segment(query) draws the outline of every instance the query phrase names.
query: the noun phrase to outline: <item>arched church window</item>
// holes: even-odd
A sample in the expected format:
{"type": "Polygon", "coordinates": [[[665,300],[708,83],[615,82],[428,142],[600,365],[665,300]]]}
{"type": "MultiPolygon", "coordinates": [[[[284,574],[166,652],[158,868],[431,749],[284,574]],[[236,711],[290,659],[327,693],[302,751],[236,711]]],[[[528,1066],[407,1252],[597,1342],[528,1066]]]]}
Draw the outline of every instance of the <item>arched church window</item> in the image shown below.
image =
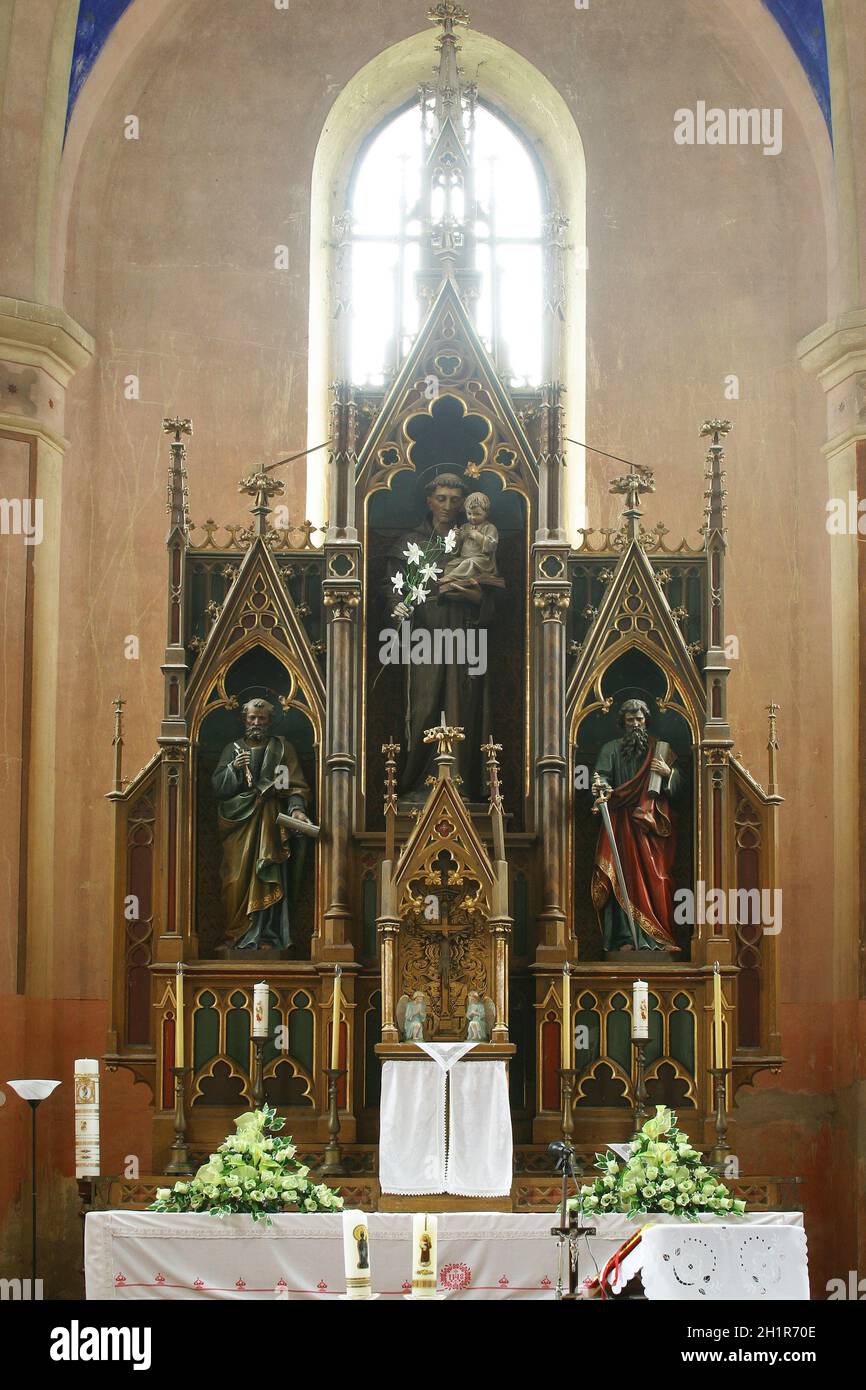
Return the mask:
{"type": "Polygon", "coordinates": [[[438,92],[422,89],[421,100],[391,117],[366,144],[354,169],[349,202],[350,373],[354,384],[381,388],[395,375],[415,339],[431,295],[450,259],[474,312],[476,326],[503,379],[514,388],[535,388],[543,380],[544,222],[547,197],[535,158],[521,135],[493,109],[476,102],[472,85],[462,84],[461,103],[451,120],[443,120],[438,92]]]}

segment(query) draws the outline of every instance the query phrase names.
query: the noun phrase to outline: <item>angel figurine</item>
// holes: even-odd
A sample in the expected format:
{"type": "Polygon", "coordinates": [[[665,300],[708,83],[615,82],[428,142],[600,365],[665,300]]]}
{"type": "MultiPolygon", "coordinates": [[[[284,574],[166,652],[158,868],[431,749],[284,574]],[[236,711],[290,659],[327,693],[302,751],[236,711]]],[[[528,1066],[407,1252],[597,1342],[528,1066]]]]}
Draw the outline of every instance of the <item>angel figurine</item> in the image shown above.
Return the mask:
{"type": "Polygon", "coordinates": [[[428,1016],[428,1004],[426,996],[422,991],[417,990],[410,996],[403,994],[398,1002],[396,1010],[397,1023],[404,1041],[413,1042],[425,1041],[425,1026],[428,1016]]]}
{"type": "Polygon", "coordinates": [[[495,1005],[488,996],[482,996],[476,989],[468,992],[466,1007],[467,1033],[467,1040],[476,1041],[489,1041],[496,1017],[495,1005]]]}

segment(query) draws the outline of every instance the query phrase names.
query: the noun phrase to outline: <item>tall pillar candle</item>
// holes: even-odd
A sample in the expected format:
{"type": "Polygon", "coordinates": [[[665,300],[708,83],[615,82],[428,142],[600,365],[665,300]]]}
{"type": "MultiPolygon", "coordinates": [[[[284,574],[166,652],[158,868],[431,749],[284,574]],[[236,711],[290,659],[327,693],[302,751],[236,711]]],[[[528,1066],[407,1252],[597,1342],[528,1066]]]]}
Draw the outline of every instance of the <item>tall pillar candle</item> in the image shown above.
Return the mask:
{"type": "Polygon", "coordinates": [[[633,982],[632,1037],[634,1041],[646,1041],[648,1037],[648,1014],[649,1010],[648,997],[648,983],[638,979],[633,982]]]}
{"type": "Polygon", "coordinates": [[[338,964],[335,969],[332,1016],[331,1053],[330,1066],[332,1070],[337,1070],[339,1066],[340,1034],[341,984],[341,968],[338,964]]]}
{"type": "Polygon", "coordinates": [[[344,1210],[342,1214],[342,1225],[345,1275],[347,1297],[355,1299],[368,1298],[372,1297],[369,1233],[366,1214],[358,1210],[344,1210]]]}
{"type": "Polygon", "coordinates": [[[176,970],[175,1009],[175,1051],[174,1066],[182,1069],[184,1065],[184,996],[183,965],[179,963],[176,970]]]}
{"type": "Polygon", "coordinates": [[[269,984],[263,981],[255,984],[253,999],[253,1037],[259,1039],[267,1038],[269,1031],[269,984]]]}
{"type": "Polygon", "coordinates": [[[436,1216],[417,1212],[413,1217],[412,1296],[416,1298],[425,1297],[435,1297],[438,1273],[437,1256],[437,1240],[438,1222],[436,1216]]]}
{"type": "Polygon", "coordinates": [[[567,961],[563,967],[562,984],[563,1016],[562,1021],[562,1069],[569,1069],[572,1064],[572,1034],[570,976],[570,968],[567,961]]]}
{"type": "Polygon", "coordinates": [[[74,1064],[75,1178],[98,1176],[100,1172],[99,1082],[99,1065],[97,1059],[78,1059],[74,1064]]]}
{"type": "Polygon", "coordinates": [[[714,1052],[714,1067],[719,1068],[724,1067],[723,1035],[722,1028],[722,999],[720,965],[718,961],[714,962],[713,989],[714,1052]]]}

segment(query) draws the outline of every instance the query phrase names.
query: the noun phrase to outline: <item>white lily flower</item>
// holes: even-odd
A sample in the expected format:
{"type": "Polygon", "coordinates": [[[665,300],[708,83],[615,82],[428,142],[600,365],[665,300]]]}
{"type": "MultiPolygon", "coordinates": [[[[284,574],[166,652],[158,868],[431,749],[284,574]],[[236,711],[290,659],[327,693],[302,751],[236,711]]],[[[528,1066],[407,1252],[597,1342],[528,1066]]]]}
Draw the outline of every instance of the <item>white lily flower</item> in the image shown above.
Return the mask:
{"type": "Polygon", "coordinates": [[[419,564],[423,558],[423,553],[418,543],[410,542],[404,552],[405,555],[410,564],[419,564]]]}
{"type": "Polygon", "coordinates": [[[421,578],[424,583],[434,580],[442,572],[436,564],[432,563],[428,563],[422,567],[421,578]]]}
{"type": "Polygon", "coordinates": [[[444,538],[443,544],[446,553],[450,553],[456,548],[457,540],[456,530],[453,527],[444,538]]]}
{"type": "Polygon", "coordinates": [[[402,594],[404,583],[404,578],[402,572],[398,571],[394,576],[392,580],[392,584],[395,592],[402,594]]]}
{"type": "Polygon", "coordinates": [[[415,590],[417,604],[421,604],[425,602],[429,596],[429,591],[420,583],[415,590]]]}

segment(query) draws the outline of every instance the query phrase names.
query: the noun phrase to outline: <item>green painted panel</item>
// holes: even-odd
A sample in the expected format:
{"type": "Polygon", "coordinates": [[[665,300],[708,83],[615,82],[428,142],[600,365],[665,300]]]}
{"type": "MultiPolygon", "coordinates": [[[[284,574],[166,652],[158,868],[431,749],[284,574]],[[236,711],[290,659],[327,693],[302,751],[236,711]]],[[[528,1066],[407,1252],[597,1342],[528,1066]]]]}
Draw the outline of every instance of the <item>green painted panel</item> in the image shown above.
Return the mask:
{"type": "Polygon", "coordinates": [[[651,1065],[663,1055],[663,1019],[658,1007],[659,1001],[657,996],[650,991],[649,996],[648,1037],[645,1047],[645,1057],[647,1065],[651,1065]]]}
{"type": "Polygon", "coordinates": [[[674,1010],[671,1015],[669,1023],[670,1049],[671,1056],[680,1064],[689,1075],[694,1076],[695,1068],[695,1021],[693,1016],[688,1010],[689,1002],[688,997],[679,993],[674,1000],[674,1010]]]}
{"type": "MultiPolygon", "coordinates": [[[[313,1069],[314,1029],[313,1013],[309,1008],[294,1007],[289,1015],[289,1054],[295,1059],[312,1075],[313,1069]]],[[[301,996],[296,996],[297,1003],[301,996]]]]}
{"type": "Polygon", "coordinates": [[[213,994],[203,994],[194,1015],[193,1026],[194,1034],[193,1063],[196,1073],[205,1066],[217,1055],[219,1048],[219,1016],[217,1010],[211,1006],[215,1002],[213,994]]]}
{"type": "MultiPolygon", "coordinates": [[[[226,1017],[226,1050],[229,1057],[242,1069],[246,1071],[249,1064],[250,1015],[246,1007],[236,1007],[229,1010],[226,1017]]],[[[233,999],[238,996],[234,994],[233,999]]]]}
{"type": "Polygon", "coordinates": [[[618,994],[612,998],[613,1009],[607,1019],[607,1055],[619,1065],[628,1076],[631,1071],[631,1015],[624,995],[618,994]]]}

